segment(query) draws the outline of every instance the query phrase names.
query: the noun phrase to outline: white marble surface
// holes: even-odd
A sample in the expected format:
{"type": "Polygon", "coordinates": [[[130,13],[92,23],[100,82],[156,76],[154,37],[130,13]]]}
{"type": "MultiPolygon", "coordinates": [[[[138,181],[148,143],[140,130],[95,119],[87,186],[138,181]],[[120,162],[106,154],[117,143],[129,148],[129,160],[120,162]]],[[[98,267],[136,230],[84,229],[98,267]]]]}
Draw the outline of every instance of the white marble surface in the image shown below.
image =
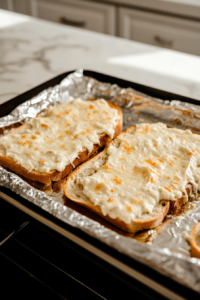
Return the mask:
{"type": "Polygon", "coordinates": [[[168,91],[190,97],[200,100],[200,57],[164,49],[105,35],[65,26],[55,24],[6,11],[0,10],[0,104],[64,72],[78,68],[83,68],[101,72],[107,74],[168,91]]]}

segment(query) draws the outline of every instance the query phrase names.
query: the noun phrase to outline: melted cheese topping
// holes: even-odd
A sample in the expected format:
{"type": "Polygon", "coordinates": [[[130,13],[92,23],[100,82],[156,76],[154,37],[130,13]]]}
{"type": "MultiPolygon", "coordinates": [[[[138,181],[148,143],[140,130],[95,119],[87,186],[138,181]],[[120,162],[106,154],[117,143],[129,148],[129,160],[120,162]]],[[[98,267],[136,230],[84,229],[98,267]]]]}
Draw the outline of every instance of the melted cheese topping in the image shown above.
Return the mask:
{"type": "Polygon", "coordinates": [[[64,103],[60,104],[54,108],[44,117],[38,117],[33,119],[23,131],[9,134],[1,138],[0,143],[0,154],[10,157],[30,171],[35,170],[43,173],[53,170],[63,171],[66,165],[72,163],[79,153],[86,149],[91,153],[94,144],[99,144],[99,136],[104,133],[113,138],[117,121],[120,117],[117,110],[110,107],[106,101],[102,99],[94,101],[84,101],[79,98],[69,103],[64,103]]]}
{"type": "Polygon", "coordinates": [[[116,139],[120,144],[118,148],[111,144],[107,150],[108,158],[105,166],[96,161],[93,167],[96,172],[92,176],[87,176],[81,179],[81,183],[83,186],[83,193],[91,200],[93,204],[100,207],[104,215],[108,215],[112,218],[119,218],[128,224],[137,217],[144,217],[144,214],[152,214],[153,210],[160,200],[175,200],[184,196],[187,200],[186,187],[186,183],[191,183],[193,187],[193,191],[196,192],[200,183],[200,136],[196,134],[192,134],[190,130],[185,131],[174,128],[168,128],[161,122],[156,124],[139,124],[133,133],[127,133],[123,134],[116,139]]]}

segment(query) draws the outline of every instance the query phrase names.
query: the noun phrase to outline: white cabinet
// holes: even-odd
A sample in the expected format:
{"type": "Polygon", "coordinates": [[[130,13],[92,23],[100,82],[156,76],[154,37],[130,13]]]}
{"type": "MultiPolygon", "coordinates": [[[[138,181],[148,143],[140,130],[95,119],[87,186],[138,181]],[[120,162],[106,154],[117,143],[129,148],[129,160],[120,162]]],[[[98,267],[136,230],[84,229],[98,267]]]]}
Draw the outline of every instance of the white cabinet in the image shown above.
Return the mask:
{"type": "Polygon", "coordinates": [[[13,11],[14,10],[13,1],[14,0],[0,0],[0,8],[3,9],[9,10],[13,11]]]}
{"type": "Polygon", "coordinates": [[[14,8],[14,11],[22,14],[32,15],[32,2],[33,4],[35,3],[31,0],[12,0],[14,8]]]}
{"type": "Polygon", "coordinates": [[[110,34],[115,36],[115,27],[116,29],[115,18],[116,10],[114,5],[101,4],[87,1],[68,0],[54,1],[42,1],[40,0],[36,2],[36,9],[35,9],[37,17],[51,21],[58,22],[64,24],[78,27],[91,30],[98,32],[110,34]]]}
{"type": "Polygon", "coordinates": [[[133,9],[119,8],[119,32],[120,36],[129,39],[149,44],[163,47],[184,52],[193,54],[200,55],[200,22],[185,20],[173,17],[163,16],[156,14],[148,12],[143,12],[133,9]]]}
{"type": "Polygon", "coordinates": [[[168,16],[160,13],[153,13],[149,11],[144,12],[138,9],[123,7],[123,0],[119,6],[115,4],[109,4],[109,0],[28,0],[0,0],[0,7],[51,21],[112,35],[118,35],[124,38],[162,47],[180,51],[197,55],[200,55],[200,21],[190,20],[183,17],[168,16]]]}

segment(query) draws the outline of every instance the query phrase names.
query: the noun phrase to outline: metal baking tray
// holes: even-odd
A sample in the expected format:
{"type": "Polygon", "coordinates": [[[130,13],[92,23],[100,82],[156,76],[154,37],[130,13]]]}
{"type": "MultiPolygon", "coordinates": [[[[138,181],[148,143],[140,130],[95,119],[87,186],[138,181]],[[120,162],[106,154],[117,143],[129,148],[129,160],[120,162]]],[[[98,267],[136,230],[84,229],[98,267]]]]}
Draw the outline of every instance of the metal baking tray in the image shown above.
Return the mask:
{"type": "MultiPolygon", "coordinates": [[[[65,242],[70,240],[74,243],[82,247],[96,256],[133,278],[166,297],[170,299],[185,299],[186,292],[190,292],[190,296],[194,298],[199,298],[198,294],[188,288],[184,287],[180,284],[148,267],[115,250],[102,242],[88,235],[80,230],[69,225],[63,222],[52,215],[24,199],[18,195],[4,187],[0,187],[0,203],[5,206],[14,207],[16,212],[38,226],[42,227],[61,240],[65,242]]],[[[118,85],[125,88],[130,87],[148,95],[153,97],[160,98],[164,100],[174,100],[174,99],[194,104],[199,105],[199,101],[149,87],[110,76],[92,71],[85,70],[84,75],[91,77],[100,81],[118,85]]],[[[8,114],[20,104],[32,98],[42,91],[50,87],[58,84],[68,75],[75,71],[71,71],[60,75],[7,102],[1,105],[0,118],[8,114]]]]}

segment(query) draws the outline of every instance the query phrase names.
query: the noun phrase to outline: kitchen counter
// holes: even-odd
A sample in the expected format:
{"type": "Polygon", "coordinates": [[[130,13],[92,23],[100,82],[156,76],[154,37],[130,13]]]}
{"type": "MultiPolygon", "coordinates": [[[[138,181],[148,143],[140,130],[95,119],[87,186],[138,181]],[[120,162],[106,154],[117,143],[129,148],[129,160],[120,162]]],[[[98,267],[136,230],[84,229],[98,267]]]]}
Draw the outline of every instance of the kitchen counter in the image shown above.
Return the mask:
{"type": "Polygon", "coordinates": [[[104,73],[110,75],[168,91],[174,93],[200,100],[200,57],[160,48],[111,36],[105,35],[84,30],[43,21],[11,12],[0,10],[0,104],[64,72],[80,68],[88,69],[104,73]]]}

